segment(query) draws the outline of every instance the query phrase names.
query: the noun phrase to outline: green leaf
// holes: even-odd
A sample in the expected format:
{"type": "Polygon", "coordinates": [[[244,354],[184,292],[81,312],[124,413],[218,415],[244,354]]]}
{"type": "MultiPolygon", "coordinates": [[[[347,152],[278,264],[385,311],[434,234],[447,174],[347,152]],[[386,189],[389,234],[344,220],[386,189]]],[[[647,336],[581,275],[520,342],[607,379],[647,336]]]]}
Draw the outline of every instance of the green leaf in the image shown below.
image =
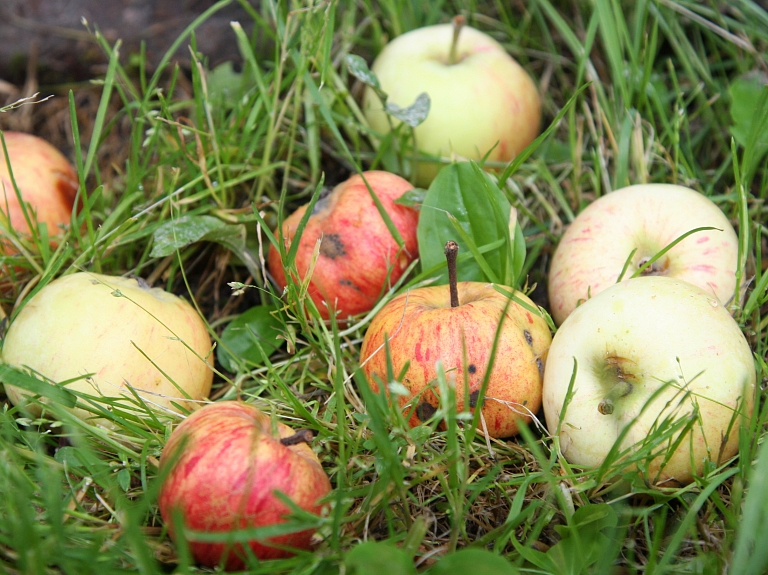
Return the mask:
{"type": "Polygon", "coordinates": [[[458,573],[481,573],[485,575],[517,575],[520,571],[507,560],[500,556],[486,550],[469,548],[445,556],[426,573],[430,575],[452,575],[458,573]]]}
{"type": "Polygon", "coordinates": [[[404,109],[393,103],[387,103],[385,109],[389,114],[404,123],[414,128],[421,124],[428,116],[430,109],[431,102],[428,93],[420,93],[417,97],[414,103],[404,109]]]}
{"type": "MultiPolygon", "coordinates": [[[[730,111],[733,122],[731,133],[740,145],[746,146],[758,111],[758,106],[762,92],[768,84],[768,77],[757,73],[751,73],[737,79],[728,87],[731,100],[730,111]]],[[[764,148],[768,146],[768,126],[764,126],[757,139],[760,146],[764,148]]]]}
{"type": "Polygon", "coordinates": [[[414,188],[404,192],[401,196],[394,200],[394,203],[408,207],[413,209],[420,210],[426,196],[427,190],[420,188],[414,188]]]}
{"type": "Polygon", "coordinates": [[[369,68],[365,60],[360,56],[352,54],[348,54],[345,59],[349,72],[363,83],[373,88],[378,92],[382,91],[377,77],[369,68]]]}
{"type": "Polygon", "coordinates": [[[345,563],[348,575],[416,575],[417,572],[412,560],[407,553],[396,547],[384,543],[369,541],[360,544],[352,549],[345,558],[345,563]]]}
{"type": "Polygon", "coordinates": [[[279,338],[282,327],[282,322],[272,314],[274,307],[261,305],[253,307],[242,314],[227,325],[221,336],[222,345],[218,347],[218,360],[225,369],[233,373],[237,371],[237,363],[232,354],[252,365],[262,365],[267,357],[280,346],[282,340],[279,338]]]}
{"type": "Polygon", "coordinates": [[[243,96],[243,75],[234,71],[233,64],[231,61],[226,61],[216,67],[208,73],[206,79],[209,97],[212,101],[219,101],[229,106],[233,105],[243,96]]]}
{"type": "Polygon", "coordinates": [[[198,241],[211,241],[223,244],[234,251],[243,250],[245,243],[245,227],[239,224],[235,225],[227,224],[212,216],[204,215],[186,215],[178,219],[167,222],[158,228],[154,233],[154,242],[150,257],[164,257],[170,255],[176,251],[198,241]]]}
{"type": "MultiPolygon", "coordinates": [[[[439,173],[430,186],[422,206],[417,232],[422,269],[427,270],[437,265],[442,271],[438,283],[447,283],[447,273],[445,267],[444,244],[451,239],[459,244],[460,254],[472,251],[466,241],[457,232],[455,225],[459,225],[483,255],[483,260],[498,279],[506,277],[509,225],[511,206],[505,195],[487,173],[475,169],[470,161],[448,164],[439,173]],[[494,249],[483,252],[483,246],[501,240],[500,244],[494,249]]],[[[476,259],[461,262],[457,273],[459,281],[491,281],[476,259]]]]}
{"type": "Polygon", "coordinates": [[[126,468],[122,468],[117,474],[117,479],[118,483],[122,490],[126,492],[130,489],[131,477],[130,471],[126,468]]]}

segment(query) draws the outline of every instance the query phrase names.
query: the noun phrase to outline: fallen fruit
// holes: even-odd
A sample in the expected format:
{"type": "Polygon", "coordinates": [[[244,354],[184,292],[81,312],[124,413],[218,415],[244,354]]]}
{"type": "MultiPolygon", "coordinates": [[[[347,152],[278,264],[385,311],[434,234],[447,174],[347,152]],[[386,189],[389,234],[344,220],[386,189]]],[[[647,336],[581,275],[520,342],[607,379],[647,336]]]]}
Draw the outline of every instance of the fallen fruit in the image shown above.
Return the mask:
{"type": "MultiPolygon", "coordinates": [[[[178,512],[186,529],[208,533],[231,532],[241,529],[255,529],[283,523],[291,510],[275,493],[280,491],[300,509],[319,515],[325,506],[319,501],[331,491],[331,484],[317,457],[307,442],[313,435],[308,429],[296,432],[286,425],[275,421],[252,405],[233,401],[227,401],[207,405],[189,416],[171,435],[163,451],[160,462],[160,476],[164,478],[157,501],[163,518],[173,538],[178,539],[173,514],[178,512]]],[[[211,568],[223,564],[228,571],[244,568],[245,552],[241,544],[209,543],[188,539],[188,543],[196,561],[211,568]]],[[[287,548],[310,549],[313,530],[304,530],[263,539],[252,539],[246,544],[260,560],[287,557],[294,554],[287,548]]]]}

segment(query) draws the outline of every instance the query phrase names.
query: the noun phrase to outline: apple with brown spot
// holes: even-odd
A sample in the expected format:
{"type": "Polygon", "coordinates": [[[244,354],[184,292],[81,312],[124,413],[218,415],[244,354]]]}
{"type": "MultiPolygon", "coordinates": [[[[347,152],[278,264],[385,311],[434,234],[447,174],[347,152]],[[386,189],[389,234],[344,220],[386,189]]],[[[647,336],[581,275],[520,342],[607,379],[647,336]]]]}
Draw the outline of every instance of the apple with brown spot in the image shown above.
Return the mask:
{"type": "MultiPolygon", "coordinates": [[[[292,510],[274,493],[281,492],[300,508],[311,513],[320,514],[325,506],[319,501],[331,491],[331,484],[317,457],[307,442],[313,435],[308,429],[296,432],[285,424],[277,422],[252,405],[235,401],[225,401],[207,405],[189,416],[171,435],[163,451],[160,462],[160,476],[164,479],[157,500],[162,517],[174,540],[180,536],[174,529],[173,515],[178,511],[186,529],[211,533],[230,532],[241,529],[254,529],[283,523],[292,510]]],[[[241,544],[209,543],[190,539],[188,543],[195,560],[202,565],[213,567],[223,564],[227,570],[244,569],[245,552],[241,544]]],[[[310,549],[313,535],[312,529],[272,537],[266,540],[250,540],[247,544],[260,560],[289,557],[294,553],[287,548],[310,549]]]]}
{"type": "Polygon", "coordinates": [[[9,218],[11,227],[21,234],[28,234],[30,229],[12,182],[8,166],[9,158],[14,179],[20,191],[22,200],[28,204],[29,214],[33,222],[45,223],[51,236],[60,233],[61,226],[69,225],[79,183],[77,174],[67,159],[53,146],[41,138],[25,133],[8,131],[3,133],[8,153],[7,157],[0,145],[0,190],[2,197],[0,211],[9,218]]]}
{"type": "Polygon", "coordinates": [[[623,279],[627,280],[662,249],[684,234],[702,226],[717,229],[699,231],[685,238],[640,274],[650,276],[666,276],[690,282],[715,296],[722,303],[728,302],[735,293],[738,250],[738,240],[732,225],[717,205],[701,193],[682,186],[666,184],[645,184],[626,187],[603,196],[586,207],[563,234],[551,262],[548,288],[552,317],[558,325],[581,303],[616,283],[624,267],[628,263],[623,279]]]}
{"type": "MultiPolygon", "coordinates": [[[[396,282],[418,254],[416,230],[419,212],[412,208],[397,204],[395,200],[413,187],[408,181],[394,174],[382,171],[370,171],[353,176],[337,186],[326,196],[317,201],[301,237],[294,262],[300,275],[293,280],[301,283],[310,268],[316,244],[320,241],[319,253],[309,284],[309,294],[324,319],[328,319],[332,309],[340,320],[369,311],[392,284],[396,282]],[[365,181],[369,184],[405,242],[401,248],[391,234],[371,197],[365,181]]],[[[283,290],[286,285],[286,277],[279,250],[270,245],[267,261],[269,270],[277,285],[283,290]]],[[[290,249],[297,227],[308,207],[304,205],[283,221],[282,236],[286,251],[290,249]]]]}
{"type": "Polygon", "coordinates": [[[440,405],[436,383],[439,361],[455,387],[458,411],[474,410],[487,371],[498,326],[502,321],[496,354],[482,406],[482,419],[490,437],[508,437],[516,434],[521,423],[530,421],[540,407],[544,367],[551,338],[549,327],[530,299],[516,291],[513,299],[496,290],[493,284],[478,282],[456,282],[455,258],[458,245],[449,241],[445,251],[449,261],[449,286],[428,286],[407,291],[387,303],[374,318],[365,335],[361,350],[360,363],[373,390],[378,392],[380,384],[386,383],[387,365],[385,342],[389,344],[391,361],[396,375],[409,363],[401,382],[408,391],[408,396],[398,395],[399,403],[409,415],[410,424],[416,426],[429,419],[440,405]]]}

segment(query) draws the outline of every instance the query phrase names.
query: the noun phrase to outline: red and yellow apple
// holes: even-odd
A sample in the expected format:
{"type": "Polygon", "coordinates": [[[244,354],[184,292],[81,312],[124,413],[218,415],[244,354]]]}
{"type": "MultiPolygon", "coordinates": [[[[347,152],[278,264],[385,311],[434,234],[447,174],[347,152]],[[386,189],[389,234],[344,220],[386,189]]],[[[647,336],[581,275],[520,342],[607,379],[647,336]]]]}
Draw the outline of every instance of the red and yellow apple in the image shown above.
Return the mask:
{"type": "MultiPolygon", "coordinates": [[[[134,279],[81,272],[61,277],[48,284],[33,296],[12,320],[4,341],[2,352],[2,362],[21,368],[27,368],[56,383],[73,380],[65,388],[111,398],[126,397],[124,405],[127,409],[136,392],[148,406],[163,410],[175,410],[174,402],[192,408],[187,400],[202,400],[210,393],[213,375],[210,363],[211,340],[205,324],[192,306],[180,298],[159,288],[150,288],[134,279]]],[[[6,392],[12,403],[24,405],[35,414],[40,412],[35,404],[28,404],[28,392],[7,384],[6,392]]],[[[77,406],[73,412],[82,418],[92,418],[93,413],[77,406]]]]}
{"type": "MultiPolygon", "coordinates": [[[[187,530],[213,533],[267,527],[284,522],[291,509],[274,493],[281,492],[300,508],[319,515],[324,507],[321,501],[331,490],[331,484],[317,457],[305,440],[312,435],[307,429],[296,433],[289,427],[272,419],[252,405],[233,401],[226,401],[207,405],[189,416],[171,435],[163,451],[160,462],[160,476],[164,479],[157,499],[162,516],[174,540],[182,536],[174,530],[173,512],[179,513],[187,530]]],[[[223,563],[227,570],[243,569],[245,552],[240,544],[208,543],[189,538],[188,543],[197,562],[210,567],[223,563]]],[[[293,554],[288,548],[310,549],[313,530],[304,530],[260,540],[249,540],[248,545],[259,560],[287,557],[293,554]]]]}
{"type": "Polygon", "coordinates": [[[715,296],[722,303],[728,302],[735,292],[738,243],[733,227],[718,206],[705,196],[687,187],[664,184],[645,184],[626,187],[603,196],[586,207],[563,234],[551,263],[548,288],[552,317],[558,325],[582,302],[616,283],[628,259],[629,264],[622,279],[627,279],[661,250],[685,233],[700,227],[713,227],[718,229],[702,231],[692,234],[676,245],[646,270],[643,275],[666,276],[686,281],[698,286],[715,296]]]}
{"type": "MultiPolygon", "coordinates": [[[[322,316],[327,319],[334,311],[340,320],[369,311],[392,284],[396,282],[418,254],[416,230],[419,212],[394,201],[413,187],[407,181],[397,175],[382,171],[369,171],[353,176],[337,186],[326,196],[318,200],[301,236],[294,264],[301,277],[292,278],[298,283],[302,282],[311,266],[316,245],[320,240],[319,253],[313,269],[308,291],[322,316]],[[369,192],[363,176],[375,193],[403,239],[404,245],[400,248],[388,229],[369,192]]],[[[286,277],[280,254],[275,246],[270,246],[267,262],[270,273],[279,287],[285,289],[286,277]]],[[[303,206],[283,221],[281,236],[288,250],[307,206],[303,206]]]]}
{"type": "Polygon", "coordinates": [[[721,465],[738,452],[739,426],[753,411],[756,375],[751,349],[736,322],[714,294],[678,279],[651,276],[632,279],[612,285],[574,310],[557,330],[549,350],[544,378],[543,404],[548,430],[559,438],[560,452],[575,466],[590,468],[600,466],[614,447],[645,470],[646,480],[661,485],[685,484],[704,471],[708,460],[721,465]],[[566,403],[572,379],[572,395],[566,403]]]}
{"type": "MultiPolygon", "coordinates": [[[[403,108],[410,106],[422,92],[430,97],[430,109],[426,120],[415,128],[415,142],[420,152],[446,160],[455,155],[467,159],[481,160],[489,151],[488,162],[509,162],[538,136],[541,122],[541,99],[537,88],[529,75],[496,40],[475,28],[453,24],[442,24],[416,29],[397,37],[386,45],[372,65],[382,90],[388,95],[387,102],[403,108]]],[[[400,123],[389,116],[374,89],[368,87],[364,95],[363,110],[372,129],[381,134],[389,133],[391,119],[394,126],[400,123]]],[[[416,164],[416,184],[427,187],[439,170],[440,162],[421,161],[416,164]]]]}
{"type": "Polygon", "coordinates": [[[441,405],[437,383],[439,361],[455,388],[458,412],[474,410],[488,369],[497,329],[500,329],[497,348],[482,406],[482,414],[487,432],[492,437],[508,437],[516,434],[521,423],[530,421],[540,407],[543,373],[551,337],[548,325],[529,298],[517,291],[512,300],[489,283],[463,282],[456,284],[454,275],[456,302],[452,299],[450,286],[428,286],[407,291],[391,300],[377,313],[366,332],[361,349],[360,364],[373,390],[378,392],[381,384],[388,386],[385,341],[389,346],[392,366],[396,375],[409,363],[401,382],[408,391],[408,395],[398,395],[399,403],[409,415],[409,424],[416,426],[431,418],[441,405]]]}
{"type": "Polygon", "coordinates": [[[61,226],[69,225],[78,187],[78,178],[74,169],[67,159],[54,147],[46,141],[33,135],[9,131],[3,133],[8,153],[7,158],[0,145],[0,190],[1,194],[0,211],[9,218],[11,227],[21,234],[29,233],[29,227],[11,179],[7,163],[9,158],[14,179],[19,189],[23,202],[28,203],[29,215],[33,222],[45,223],[51,236],[58,234],[61,226]]]}

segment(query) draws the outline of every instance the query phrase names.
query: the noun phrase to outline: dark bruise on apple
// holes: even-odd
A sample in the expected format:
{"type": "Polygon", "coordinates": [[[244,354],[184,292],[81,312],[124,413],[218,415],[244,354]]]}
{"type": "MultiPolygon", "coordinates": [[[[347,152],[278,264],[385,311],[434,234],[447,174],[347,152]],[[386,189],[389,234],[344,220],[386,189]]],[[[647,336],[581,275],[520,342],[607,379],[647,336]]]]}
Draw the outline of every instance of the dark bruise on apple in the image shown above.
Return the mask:
{"type": "MultiPolygon", "coordinates": [[[[480,390],[487,373],[498,325],[502,322],[496,354],[481,407],[485,428],[491,437],[508,437],[517,434],[521,422],[529,422],[540,407],[544,364],[551,339],[549,328],[542,317],[499,292],[490,283],[472,282],[456,283],[453,262],[457,246],[449,241],[446,252],[449,262],[449,286],[436,286],[413,289],[393,298],[375,317],[365,335],[361,350],[361,365],[374,392],[386,383],[387,363],[384,345],[388,340],[394,373],[400,373],[409,364],[402,381],[409,392],[408,397],[400,396],[399,402],[409,416],[410,425],[419,425],[432,417],[440,405],[437,388],[438,362],[442,363],[449,380],[455,382],[458,411],[474,410],[478,405],[480,390]]],[[[522,293],[516,291],[515,298],[535,310],[535,305],[522,293]]]]}
{"type": "MultiPolygon", "coordinates": [[[[413,187],[408,181],[396,175],[382,171],[368,171],[354,176],[337,186],[326,196],[318,200],[301,236],[295,262],[300,277],[293,278],[297,283],[303,280],[311,267],[316,245],[320,241],[319,251],[309,284],[308,292],[324,319],[328,319],[333,309],[341,320],[369,311],[388,288],[398,280],[417,255],[416,229],[418,221],[418,212],[412,208],[396,204],[395,200],[413,187]],[[363,176],[378,198],[405,242],[401,248],[388,229],[367,188],[363,176]]],[[[267,261],[270,273],[281,290],[286,287],[286,275],[278,250],[271,245],[267,261]]],[[[307,208],[303,206],[284,220],[282,234],[286,250],[290,249],[298,225],[307,208]]]]}
{"type": "MultiPolygon", "coordinates": [[[[290,427],[281,423],[274,425],[270,417],[251,405],[233,400],[208,405],[191,415],[173,432],[162,454],[159,475],[164,478],[158,500],[160,511],[172,537],[176,538],[172,516],[175,510],[181,513],[186,529],[204,532],[229,532],[241,529],[264,527],[284,522],[291,509],[274,494],[280,491],[301,509],[319,515],[324,507],[320,500],[331,491],[331,484],[317,457],[307,442],[312,439],[312,432],[305,429],[294,432],[290,427]]],[[[260,560],[289,557],[294,554],[291,549],[310,549],[313,530],[306,530],[261,540],[250,540],[247,545],[260,560]]],[[[239,544],[209,543],[191,540],[189,545],[196,562],[214,568],[223,561],[227,570],[241,569],[245,566],[243,549],[239,544]]]]}

